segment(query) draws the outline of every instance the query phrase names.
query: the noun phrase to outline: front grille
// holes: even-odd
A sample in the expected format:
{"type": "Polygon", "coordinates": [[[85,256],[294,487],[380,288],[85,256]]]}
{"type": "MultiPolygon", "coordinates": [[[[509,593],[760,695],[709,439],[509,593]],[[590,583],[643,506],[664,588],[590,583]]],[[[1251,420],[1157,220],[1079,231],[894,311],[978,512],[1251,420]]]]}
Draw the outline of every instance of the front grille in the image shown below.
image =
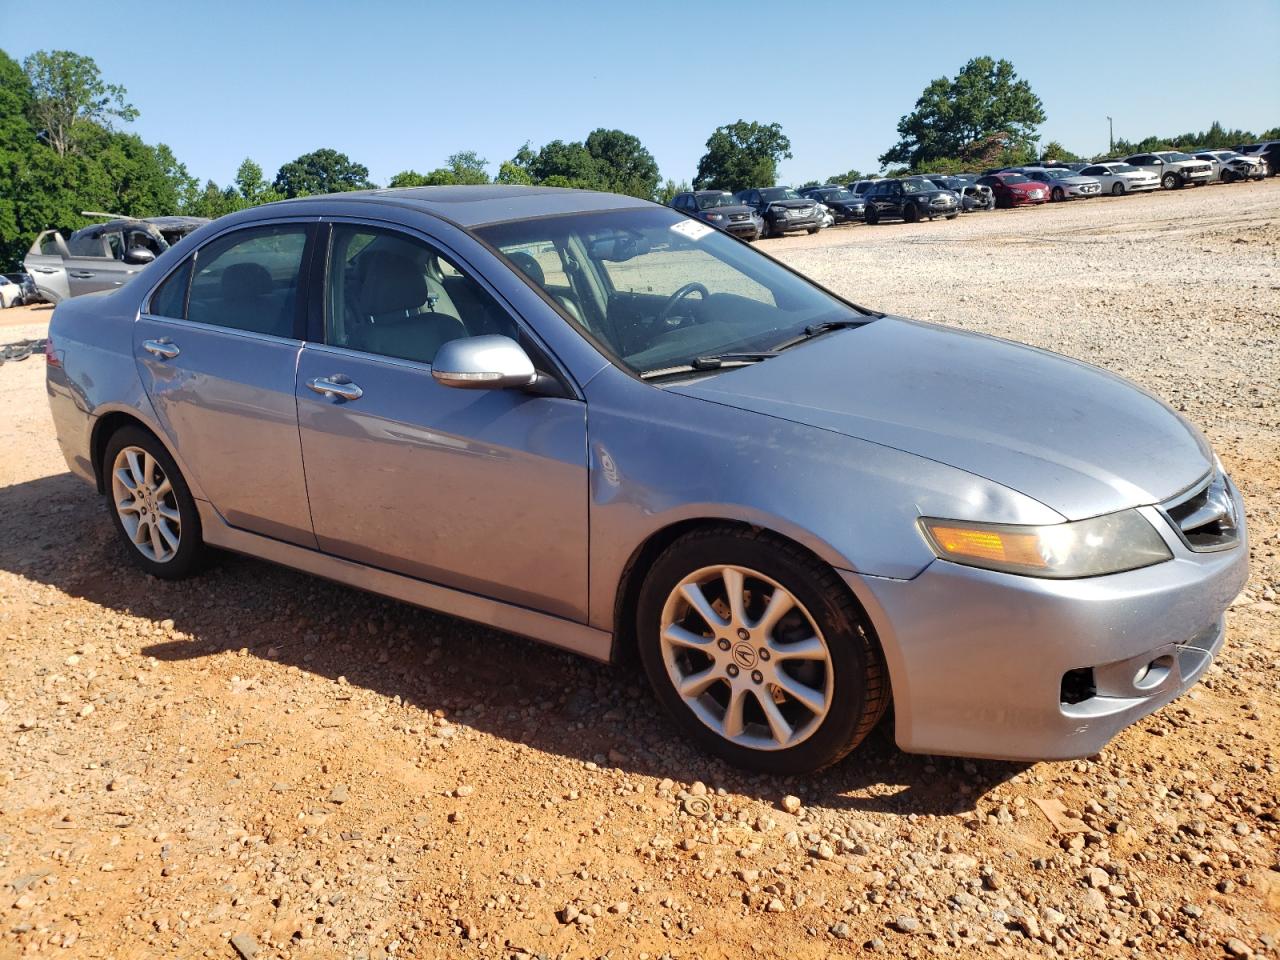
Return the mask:
{"type": "Polygon", "coordinates": [[[1190,549],[1199,552],[1210,552],[1229,548],[1238,542],[1240,536],[1239,523],[1229,482],[1221,471],[1215,470],[1213,474],[1186,492],[1161,505],[1161,509],[1190,549]]]}

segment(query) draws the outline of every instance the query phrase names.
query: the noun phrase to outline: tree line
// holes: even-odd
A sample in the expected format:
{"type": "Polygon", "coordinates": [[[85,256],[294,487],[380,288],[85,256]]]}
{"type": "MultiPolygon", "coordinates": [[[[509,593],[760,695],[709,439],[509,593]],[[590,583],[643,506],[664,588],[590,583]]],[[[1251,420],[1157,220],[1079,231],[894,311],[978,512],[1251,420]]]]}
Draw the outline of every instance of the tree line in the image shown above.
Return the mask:
{"type": "MultiPolygon", "coordinates": [[[[270,181],[260,165],[246,157],[230,184],[201,183],[163,142],[152,145],[119,128],[139,116],[124,87],[106,82],[93,58],[67,51],[39,51],[19,63],[0,50],[0,257],[6,265],[21,259],[36,233],[51,227],[71,231],[90,222],[81,211],[96,210],[140,217],[179,213],[213,218],[273,200],[374,187],[367,167],[333,148],[319,148],[282,165],[270,181]]],[[[490,162],[473,151],[454,152],[443,166],[424,173],[408,168],[392,176],[389,187],[497,183],[572,187],[620,193],[666,203],[688,189],[736,190],[777,184],[779,163],[792,157],[791,143],[780,124],[741,120],[714,129],[691,181],[662,180],[655,158],[636,136],[617,129],[594,129],[581,141],[554,140],[537,148],[526,142],[490,176],[490,162]]],[[[1038,129],[1046,120],[1043,103],[1008,60],[977,56],[954,76],[933,79],[897,126],[898,141],[878,158],[885,175],[952,172],[1026,163],[1039,158],[1081,160],[1056,141],[1040,148],[1038,129]]],[[[1244,130],[1227,130],[1215,121],[1207,131],[1115,143],[1113,156],[1169,148],[1216,148],[1259,139],[1280,139],[1280,127],[1256,135],[1244,130]]],[[[806,184],[853,182],[869,175],[852,168],[806,184]]]]}

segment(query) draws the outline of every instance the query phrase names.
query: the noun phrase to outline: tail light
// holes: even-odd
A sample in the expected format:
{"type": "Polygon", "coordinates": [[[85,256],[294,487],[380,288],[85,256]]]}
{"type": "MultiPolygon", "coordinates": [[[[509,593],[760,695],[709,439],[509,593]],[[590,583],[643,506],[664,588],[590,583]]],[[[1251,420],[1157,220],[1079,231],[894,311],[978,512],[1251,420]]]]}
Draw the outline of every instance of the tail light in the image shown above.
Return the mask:
{"type": "Polygon", "coordinates": [[[55,350],[52,337],[46,337],[44,344],[44,354],[47,366],[61,368],[62,363],[55,350]]]}

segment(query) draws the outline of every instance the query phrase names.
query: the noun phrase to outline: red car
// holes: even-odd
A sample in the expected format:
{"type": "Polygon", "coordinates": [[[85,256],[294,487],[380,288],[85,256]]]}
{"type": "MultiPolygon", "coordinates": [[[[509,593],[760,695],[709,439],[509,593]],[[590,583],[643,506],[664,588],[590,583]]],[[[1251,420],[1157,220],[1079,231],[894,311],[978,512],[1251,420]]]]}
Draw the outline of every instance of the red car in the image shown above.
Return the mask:
{"type": "Polygon", "coordinates": [[[994,173],[982,177],[976,182],[991,188],[997,206],[1007,208],[1022,205],[1034,205],[1048,202],[1050,197],[1048,188],[1043,184],[1019,173],[994,173]]]}

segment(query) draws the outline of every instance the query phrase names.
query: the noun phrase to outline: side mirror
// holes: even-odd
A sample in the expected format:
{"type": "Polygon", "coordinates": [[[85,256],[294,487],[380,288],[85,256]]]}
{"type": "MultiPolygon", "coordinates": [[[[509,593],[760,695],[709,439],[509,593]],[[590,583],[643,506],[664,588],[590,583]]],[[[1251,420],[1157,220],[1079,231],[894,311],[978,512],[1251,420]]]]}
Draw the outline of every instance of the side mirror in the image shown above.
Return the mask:
{"type": "Polygon", "coordinates": [[[498,334],[449,340],[439,348],[432,363],[432,376],[439,383],[446,386],[465,389],[499,389],[532,387],[539,379],[532,361],[520,345],[510,338],[498,334]]]}
{"type": "Polygon", "coordinates": [[[136,246],[128,249],[124,256],[124,262],[133,265],[144,265],[153,262],[156,258],[154,253],[148,248],[141,246],[136,246]]]}

